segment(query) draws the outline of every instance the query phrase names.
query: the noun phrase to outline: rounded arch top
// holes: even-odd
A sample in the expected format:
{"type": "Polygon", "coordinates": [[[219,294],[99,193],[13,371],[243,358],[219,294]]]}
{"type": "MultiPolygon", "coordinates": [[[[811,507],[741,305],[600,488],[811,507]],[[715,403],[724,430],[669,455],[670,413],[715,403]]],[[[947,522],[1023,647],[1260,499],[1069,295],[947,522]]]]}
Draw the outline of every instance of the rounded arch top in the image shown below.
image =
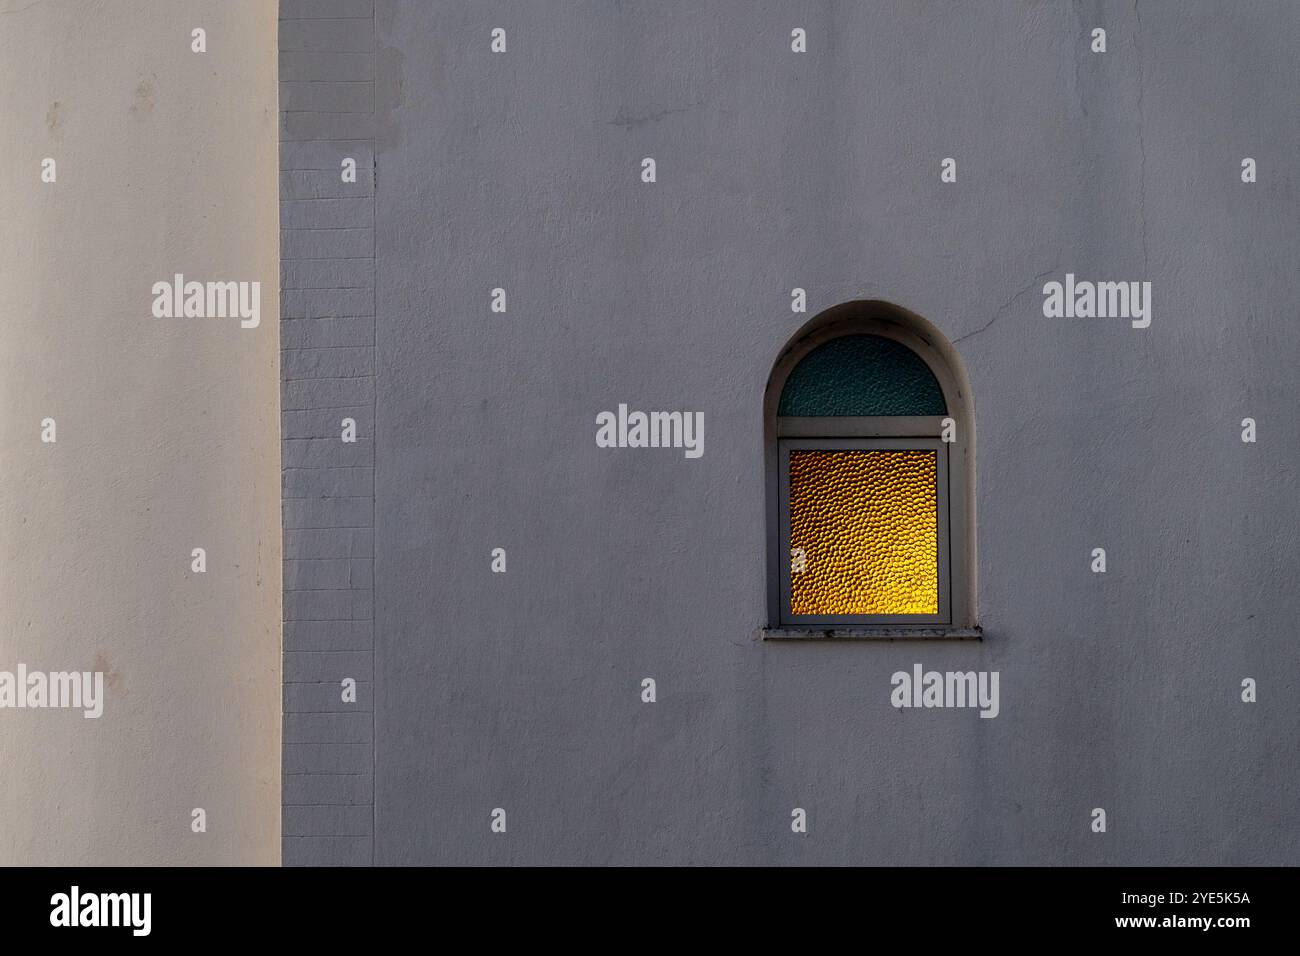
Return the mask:
{"type": "Polygon", "coordinates": [[[915,313],[883,300],[853,300],[821,312],[803,325],[785,344],[773,365],[766,390],[765,415],[770,424],[779,416],[830,416],[953,415],[973,424],[973,402],[963,362],[951,343],[934,325],[915,313]],[[855,365],[876,375],[875,381],[847,383],[843,379],[855,365]]]}
{"type": "Polygon", "coordinates": [[[947,407],[941,386],[928,364],[908,346],[894,338],[872,334],[853,333],[830,338],[803,356],[784,381],[777,412],[783,416],[878,416],[945,415],[947,407]]]}

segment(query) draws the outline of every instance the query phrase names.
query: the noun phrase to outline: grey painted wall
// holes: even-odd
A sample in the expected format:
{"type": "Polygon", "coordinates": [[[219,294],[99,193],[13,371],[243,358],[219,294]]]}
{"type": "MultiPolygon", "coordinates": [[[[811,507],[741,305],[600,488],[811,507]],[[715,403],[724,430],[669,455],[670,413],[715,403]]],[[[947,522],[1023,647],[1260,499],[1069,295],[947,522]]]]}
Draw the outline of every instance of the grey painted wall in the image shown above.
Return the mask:
{"type": "MultiPolygon", "coordinates": [[[[1295,568],[1297,289],[1296,97],[1300,14],[1292,4],[838,3],[472,4],[377,1],[374,306],[374,859],[380,863],[1300,863],[1295,568]],[[927,318],[954,343],[969,373],[977,413],[978,603],[984,643],[772,643],[755,639],[766,618],[763,392],[774,359],[798,327],[820,310],[857,298],[883,298],[927,318]],[[889,675],[917,664],[1001,672],[1001,716],[986,721],[970,710],[894,710],[889,675]],[[623,401],[635,408],[704,411],[706,454],[596,448],[595,415],[623,401]],[[1151,280],[1153,322],[1043,318],[1041,286],[1070,272],[1090,280],[1151,280]],[[809,290],[809,314],[790,313],[794,286],[809,290]],[[958,183],[940,184],[941,158],[957,158],[958,183]],[[791,808],[808,810],[809,834],[791,833],[791,808]],[[1089,573],[1092,548],[1108,550],[1108,573],[1089,573]],[[1108,52],[1089,52],[1091,28],[1108,30],[1108,52]],[[641,678],[656,678],[658,703],[640,703],[641,678]],[[1240,182],[1242,157],[1258,160],[1259,182],[1240,182]],[[1090,832],[1092,807],[1107,809],[1108,833],[1090,832]],[[1244,677],[1259,680],[1259,703],[1240,701],[1244,677]],[[507,30],[507,53],[489,52],[491,28],[507,30]],[[792,28],[808,30],[808,53],[790,52],[792,28]],[[507,289],[508,313],[489,311],[492,288],[507,289]],[[1257,444],[1239,440],[1245,416],[1259,421],[1257,444]],[[657,183],[638,181],[645,156],[657,160],[657,183]],[[495,547],[507,549],[507,573],[489,571],[495,547]],[[488,828],[496,807],[507,810],[508,833],[488,828]]],[[[357,847],[323,840],[316,860],[360,861],[357,847]]]]}

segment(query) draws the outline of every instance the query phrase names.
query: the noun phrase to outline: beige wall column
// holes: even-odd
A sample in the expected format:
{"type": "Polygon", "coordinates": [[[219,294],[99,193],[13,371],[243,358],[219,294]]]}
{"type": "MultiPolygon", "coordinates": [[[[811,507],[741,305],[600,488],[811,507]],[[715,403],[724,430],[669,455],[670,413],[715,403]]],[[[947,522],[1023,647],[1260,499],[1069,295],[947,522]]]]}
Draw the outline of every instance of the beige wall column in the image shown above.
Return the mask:
{"type": "Polygon", "coordinates": [[[0,646],[0,670],[104,671],[103,717],[88,720],[77,710],[0,709],[0,864],[275,864],[279,862],[281,562],[278,389],[277,4],[268,0],[212,3],[172,0],[0,0],[0,646]],[[190,280],[260,282],[260,323],[243,329],[239,318],[155,318],[151,286],[178,273],[190,280]],[[192,809],[205,810],[207,833],[191,832],[192,809]],[[42,443],[42,419],[56,421],[55,443],[42,443]],[[206,550],[206,572],[191,570],[195,547],[206,550]],[[42,160],[55,160],[56,182],[42,182],[42,160]],[[205,30],[206,53],[191,50],[195,28],[205,30]]]}

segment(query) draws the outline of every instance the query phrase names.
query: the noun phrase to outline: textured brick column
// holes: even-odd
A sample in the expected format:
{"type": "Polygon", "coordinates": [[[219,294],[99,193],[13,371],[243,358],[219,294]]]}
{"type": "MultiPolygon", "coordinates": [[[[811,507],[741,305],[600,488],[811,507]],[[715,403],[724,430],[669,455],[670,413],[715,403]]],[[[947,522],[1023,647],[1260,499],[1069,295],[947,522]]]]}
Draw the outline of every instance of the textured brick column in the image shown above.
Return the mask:
{"type": "Polygon", "coordinates": [[[372,0],[282,0],[280,7],[280,141],[282,414],[284,574],[283,864],[356,865],[372,863],[374,800],[373,639],[374,415],[374,108],[375,38],[372,0]],[[347,677],[356,681],[356,703],[343,702],[342,685],[347,677]],[[356,442],[342,441],[344,418],[356,422],[356,442]],[[356,182],[343,181],[344,160],[356,160],[356,182]]]}

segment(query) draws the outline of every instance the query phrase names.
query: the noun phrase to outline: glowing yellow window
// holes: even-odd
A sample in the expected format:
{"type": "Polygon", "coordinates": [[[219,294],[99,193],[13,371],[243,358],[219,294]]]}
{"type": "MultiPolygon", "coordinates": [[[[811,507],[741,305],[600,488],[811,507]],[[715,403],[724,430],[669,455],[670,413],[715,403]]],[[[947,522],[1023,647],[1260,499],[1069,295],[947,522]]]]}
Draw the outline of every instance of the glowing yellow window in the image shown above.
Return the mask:
{"type": "Polygon", "coordinates": [[[884,303],[860,302],[832,308],[798,332],[775,363],[764,398],[768,519],[768,639],[979,638],[974,596],[973,407],[951,349],[944,355],[942,335],[917,317],[884,303]]]}
{"type": "Polygon", "coordinates": [[[800,572],[792,575],[791,611],[798,615],[883,614],[938,614],[937,455],[932,451],[806,451],[794,451],[790,457],[790,544],[805,557],[800,572]]]}
{"type": "Polygon", "coordinates": [[[782,440],[782,525],[790,556],[785,589],[785,613],[793,622],[943,622],[947,613],[947,566],[946,450],[940,440],[918,439],[782,440]]]}

